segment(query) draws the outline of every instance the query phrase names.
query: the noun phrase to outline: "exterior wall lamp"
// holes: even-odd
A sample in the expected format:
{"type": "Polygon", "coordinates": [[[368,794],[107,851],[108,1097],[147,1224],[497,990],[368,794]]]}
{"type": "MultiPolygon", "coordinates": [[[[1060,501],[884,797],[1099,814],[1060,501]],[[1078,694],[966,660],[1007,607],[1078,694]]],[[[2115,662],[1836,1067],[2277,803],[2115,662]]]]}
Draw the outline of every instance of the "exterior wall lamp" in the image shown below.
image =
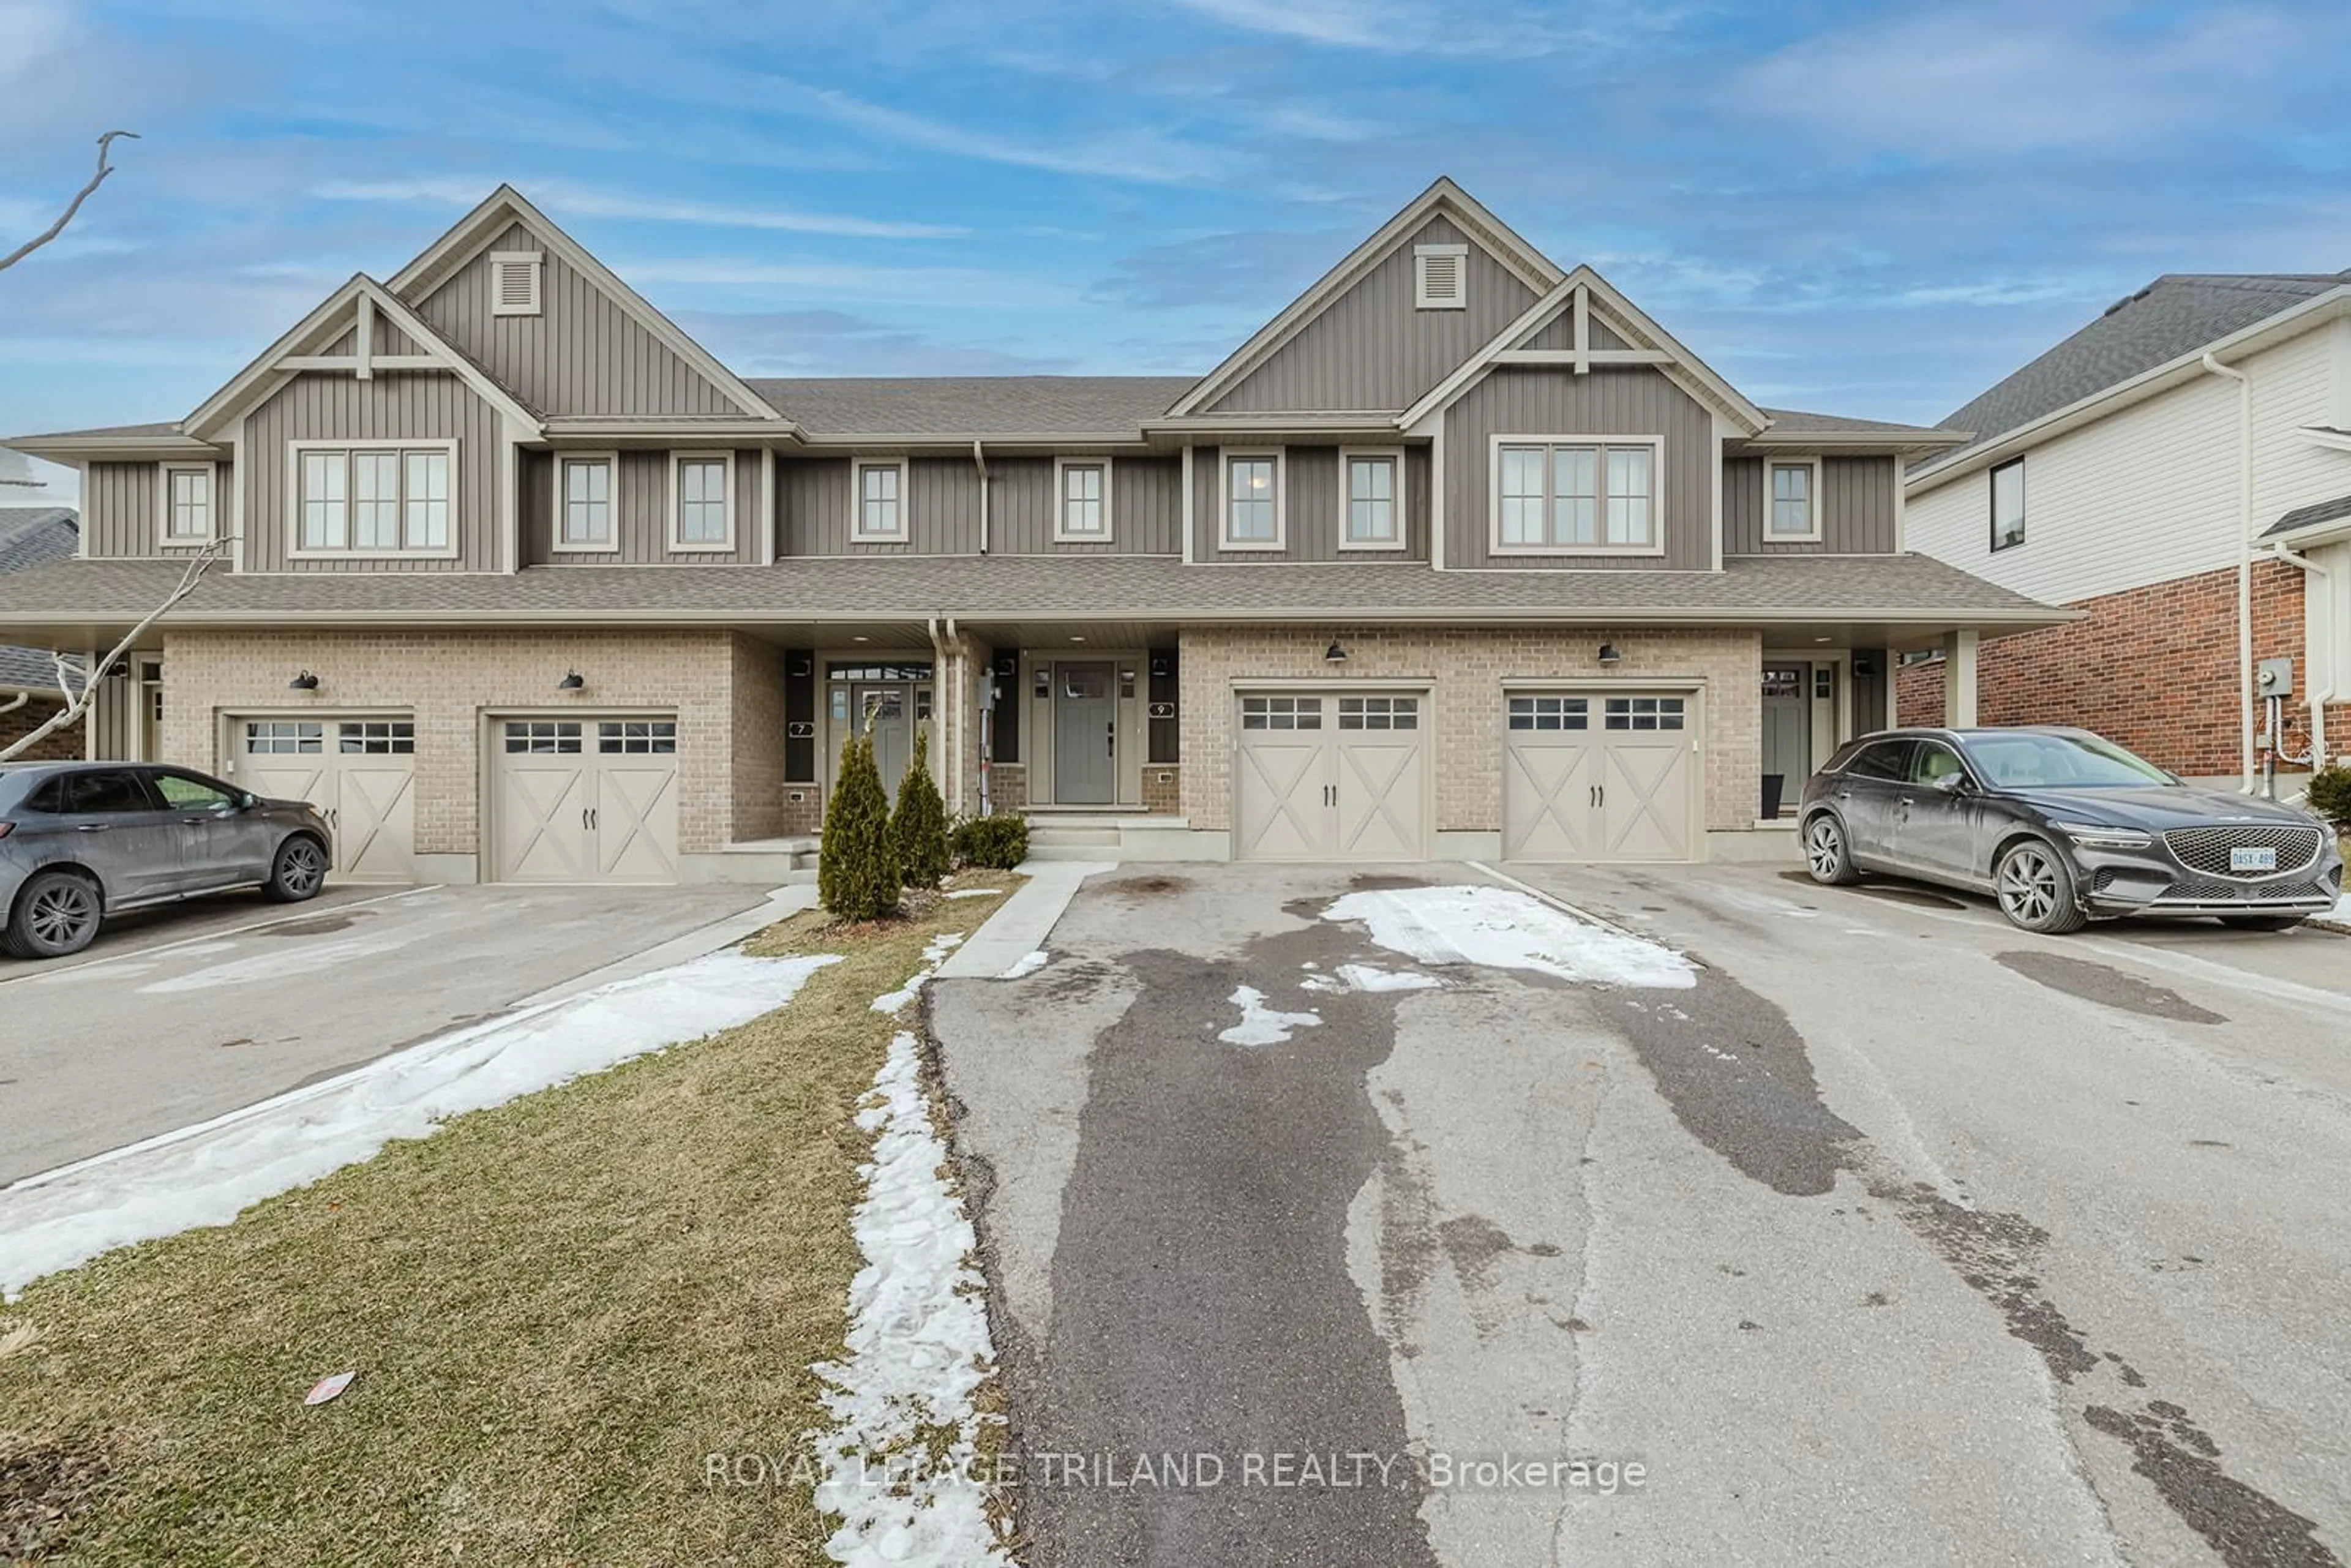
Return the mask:
{"type": "Polygon", "coordinates": [[[1334,664],[1346,662],[1348,655],[1339,641],[1334,638],[1330,642],[1323,654],[1326,663],[1334,664]]]}
{"type": "Polygon", "coordinates": [[[299,672],[288,684],[288,690],[313,692],[319,689],[320,682],[318,676],[306,669],[299,672]]]}
{"type": "Polygon", "coordinates": [[[584,678],[575,670],[568,673],[558,684],[557,690],[564,692],[578,692],[583,690],[585,685],[584,678]]]}
{"type": "Polygon", "coordinates": [[[1604,643],[1599,649],[1597,656],[1599,663],[1604,666],[1614,666],[1621,663],[1622,655],[1613,643],[1604,643]]]}

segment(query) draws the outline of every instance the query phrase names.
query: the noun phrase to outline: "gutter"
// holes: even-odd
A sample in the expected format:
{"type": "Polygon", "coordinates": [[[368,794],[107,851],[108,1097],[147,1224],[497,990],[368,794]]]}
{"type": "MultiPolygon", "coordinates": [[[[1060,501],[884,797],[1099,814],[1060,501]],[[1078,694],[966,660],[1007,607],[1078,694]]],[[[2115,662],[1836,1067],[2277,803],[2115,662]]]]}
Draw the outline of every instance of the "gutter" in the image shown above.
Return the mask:
{"type": "MultiPolygon", "coordinates": [[[[2311,688],[2305,697],[2310,715],[2311,764],[2314,772],[2325,768],[2328,754],[2325,737],[2325,706],[2335,696],[2331,680],[2319,685],[2305,638],[2304,669],[2310,673],[2311,688]]],[[[2270,547],[2272,557],[2325,582],[2332,579],[2328,569],[2277,542],[2270,547]]],[[[2338,622],[2330,595],[2324,612],[2328,631],[2329,653],[2340,646],[2339,640],[2351,631],[2338,622]]],[[[2330,657],[2330,667],[2337,662],[2330,657]]],[[[2305,584],[2305,603],[2309,589],[2305,584]]]]}
{"type": "Polygon", "coordinates": [[[2255,711],[2252,625],[2252,570],[2253,552],[2253,418],[2250,373],[2221,362],[2213,352],[2206,351],[2199,361],[2206,371],[2237,382],[2239,390],[2239,495],[2237,630],[2240,669],[2240,695],[2241,790],[2249,795],[2255,791],[2254,761],[2255,711]]]}

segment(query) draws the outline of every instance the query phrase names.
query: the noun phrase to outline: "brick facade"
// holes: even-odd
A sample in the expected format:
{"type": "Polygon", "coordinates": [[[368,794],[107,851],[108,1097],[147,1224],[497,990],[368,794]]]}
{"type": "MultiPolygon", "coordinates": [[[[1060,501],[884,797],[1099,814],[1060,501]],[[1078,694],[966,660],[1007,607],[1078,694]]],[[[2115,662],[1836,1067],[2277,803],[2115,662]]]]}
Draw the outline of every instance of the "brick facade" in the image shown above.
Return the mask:
{"type": "MultiPolygon", "coordinates": [[[[1986,725],[2068,724],[2093,729],[2159,765],[2188,776],[2234,776],[2241,768],[2236,570],[2228,569],[2074,602],[2067,607],[2090,612],[2086,621],[1982,643],[1978,653],[1978,720],[1986,725]]],[[[2283,562],[2262,561],[2252,570],[2254,658],[2292,657],[2297,692],[2307,691],[2303,573],[2283,562]]],[[[1899,723],[1938,725],[1943,718],[1943,666],[1931,663],[1906,666],[1897,678],[1899,723]]],[[[2307,748],[2307,708],[2287,704],[2286,750],[2307,748]]],[[[2330,747],[2351,735],[2351,702],[2327,707],[2330,747]]]]}
{"type": "Polygon", "coordinates": [[[1192,828],[1223,830],[1232,827],[1233,685],[1247,678],[1310,679],[1342,686],[1350,679],[1427,679],[1432,686],[1436,824],[1438,831],[1499,831],[1500,824],[1504,679],[1625,680],[1646,676],[1705,681],[1705,825],[1713,831],[1751,829],[1760,805],[1761,635],[1740,631],[1655,632],[1597,628],[1555,631],[1381,629],[1324,626],[1184,632],[1180,672],[1183,733],[1180,799],[1192,828]],[[1594,656],[1602,643],[1614,644],[1623,659],[1604,673],[1594,656]],[[1336,671],[1322,656],[1334,637],[1349,656],[1336,671]]]}
{"type": "MultiPolygon", "coordinates": [[[[998,763],[989,765],[989,797],[992,814],[1013,814],[1025,810],[1028,801],[1026,764],[1021,763],[998,763]]],[[[977,805],[975,798],[973,810],[977,812],[977,805]]]]}
{"type": "Polygon", "coordinates": [[[1146,762],[1142,766],[1141,796],[1143,811],[1146,814],[1178,815],[1183,810],[1181,778],[1183,769],[1177,765],[1146,762]]]}
{"type": "Polygon", "coordinates": [[[768,645],[727,632],[381,632],[342,633],[172,631],[163,641],[165,698],[161,759],[214,769],[223,715],[408,710],[415,721],[415,850],[422,854],[475,854],[480,848],[480,802],[486,771],[479,751],[486,712],[557,715],[650,707],[675,709],[678,718],[679,850],[692,854],[781,832],[782,703],[780,661],[768,645]],[[315,692],[289,691],[287,682],[300,669],[319,677],[315,692]],[[557,683],[575,669],[586,679],[584,691],[560,694],[557,683]]]}
{"type": "MultiPolygon", "coordinates": [[[[25,706],[0,713],[0,751],[5,749],[37,728],[57,712],[62,704],[36,698],[25,706]]],[[[84,755],[84,730],[81,719],[56,731],[12,761],[77,760],[84,755]]],[[[12,699],[0,696],[0,706],[12,699]]]]}

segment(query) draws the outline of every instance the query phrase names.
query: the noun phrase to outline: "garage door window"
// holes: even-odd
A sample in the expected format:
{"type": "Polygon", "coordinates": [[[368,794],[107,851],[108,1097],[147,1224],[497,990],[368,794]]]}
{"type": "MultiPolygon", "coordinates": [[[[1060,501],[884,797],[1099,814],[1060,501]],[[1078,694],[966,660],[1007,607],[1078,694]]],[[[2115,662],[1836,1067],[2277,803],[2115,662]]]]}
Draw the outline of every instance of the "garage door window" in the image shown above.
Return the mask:
{"type": "Polygon", "coordinates": [[[570,721],[510,721],[504,726],[505,751],[509,754],[559,755],[577,755],[582,751],[580,724],[570,721]]]}
{"type": "Polygon", "coordinates": [[[249,755],[298,755],[320,754],[323,750],[324,726],[320,723],[298,721],[250,722],[246,727],[246,749],[249,755]]]}
{"type": "Polygon", "coordinates": [[[619,721],[599,723],[599,753],[605,755],[674,755],[676,748],[676,727],[674,721],[619,721]]]}
{"type": "Polygon", "coordinates": [[[1338,727],[1342,730],[1412,730],[1417,728],[1417,699],[1414,697],[1343,697],[1339,700],[1338,727]]]}
{"type": "Polygon", "coordinates": [[[1685,726],[1685,699],[1675,697],[1625,697],[1605,699],[1604,726],[1608,730],[1635,731],[1682,730],[1685,726]]]}
{"type": "Polygon", "coordinates": [[[1588,729],[1588,700],[1579,697],[1539,696],[1515,696],[1509,699],[1508,728],[1521,731],[1583,731],[1588,729]]]}
{"type": "Polygon", "coordinates": [[[358,721],[340,723],[338,727],[339,750],[345,755],[412,755],[414,749],[413,723],[409,721],[358,721]]]}
{"type": "Polygon", "coordinates": [[[1320,697],[1259,696],[1242,698],[1242,727],[1246,730],[1320,730],[1322,727],[1322,701],[1320,697]]]}

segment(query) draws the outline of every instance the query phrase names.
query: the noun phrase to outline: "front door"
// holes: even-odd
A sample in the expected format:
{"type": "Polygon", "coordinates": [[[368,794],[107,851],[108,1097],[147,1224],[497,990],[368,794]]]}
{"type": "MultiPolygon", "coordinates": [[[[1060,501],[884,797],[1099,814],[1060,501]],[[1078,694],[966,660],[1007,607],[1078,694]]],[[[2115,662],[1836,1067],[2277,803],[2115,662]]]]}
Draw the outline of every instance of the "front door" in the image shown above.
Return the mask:
{"type": "Polygon", "coordinates": [[[1115,664],[1106,662],[1067,663],[1054,663],[1054,797],[1058,805],[1115,803],[1117,770],[1116,737],[1117,679],[1115,664]]]}
{"type": "Polygon", "coordinates": [[[1780,796],[1782,812],[1792,809],[1813,770],[1810,758],[1812,722],[1810,666],[1802,664],[1767,665],[1762,672],[1762,774],[1782,778],[1780,796]]]}
{"type": "Polygon", "coordinates": [[[874,759],[885,791],[893,804],[910,761],[914,732],[913,687],[901,684],[885,685],[861,685],[852,687],[852,712],[872,739],[874,759]]]}

